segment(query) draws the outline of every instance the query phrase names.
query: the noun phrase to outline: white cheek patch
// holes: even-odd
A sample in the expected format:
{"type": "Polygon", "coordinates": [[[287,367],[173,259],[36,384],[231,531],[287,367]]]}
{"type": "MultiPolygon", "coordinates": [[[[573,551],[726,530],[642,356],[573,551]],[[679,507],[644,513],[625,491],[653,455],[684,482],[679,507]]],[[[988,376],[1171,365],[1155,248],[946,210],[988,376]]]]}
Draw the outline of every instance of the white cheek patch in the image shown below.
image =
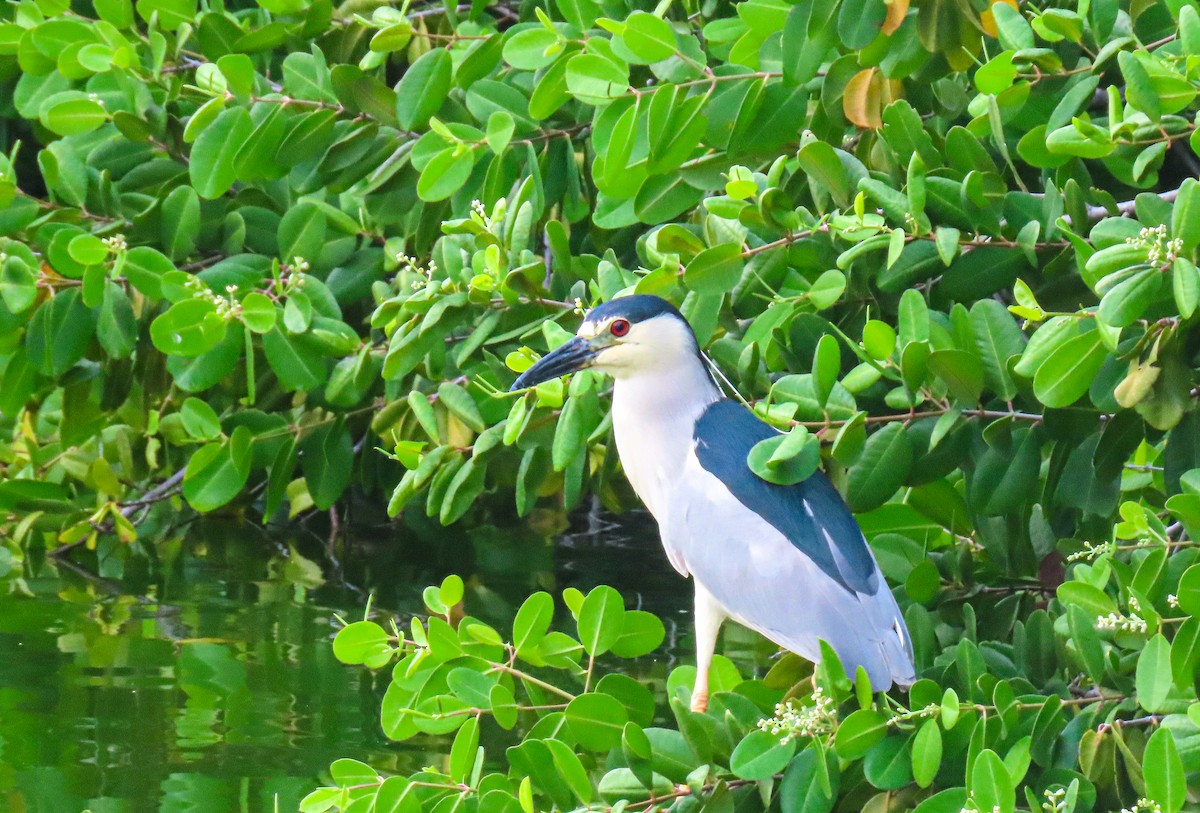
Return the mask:
{"type": "Polygon", "coordinates": [[[596,366],[612,368],[621,367],[635,366],[639,358],[638,348],[634,345],[618,343],[602,349],[596,357],[596,366]]]}
{"type": "Polygon", "coordinates": [[[577,332],[578,336],[584,338],[593,338],[603,332],[606,327],[607,323],[603,325],[595,322],[585,321],[581,325],[577,332]]]}

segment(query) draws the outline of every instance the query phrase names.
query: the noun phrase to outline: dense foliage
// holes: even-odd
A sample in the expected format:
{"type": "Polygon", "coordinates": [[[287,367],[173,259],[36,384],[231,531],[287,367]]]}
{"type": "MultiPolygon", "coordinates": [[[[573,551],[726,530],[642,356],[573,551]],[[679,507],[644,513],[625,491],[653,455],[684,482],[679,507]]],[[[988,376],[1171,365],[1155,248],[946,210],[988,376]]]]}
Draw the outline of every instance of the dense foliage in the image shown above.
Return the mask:
{"type": "MultiPolygon", "coordinates": [[[[645,810],[671,808],[679,813],[777,810],[786,813],[846,811],[945,813],[1028,810],[1049,813],[1098,810],[1177,811],[1183,809],[1200,745],[1194,694],[1171,680],[1175,649],[1163,636],[1125,628],[1103,645],[1079,604],[1108,597],[1089,579],[1070,582],[1079,600],[1056,620],[1095,652],[1055,646],[1055,621],[1042,609],[1016,625],[1016,645],[990,639],[995,625],[976,619],[971,604],[962,605],[969,625],[955,645],[918,637],[916,657],[924,675],[904,699],[872,694],[864,675],[852,685],[830,649],[815,673],[798,655],[786,654],[759,678],[745,678],[734,663],[719,655],[711,673],[714,693],[707,714],[688,710],[695,666],[678,666],[658,686],[634,679],[614,659],[646,655],[663,642],[664,626],[652,613],[626,609],[620,593],[608,586],[562,593],[577,633],[573,636],[552,628],[556,607],[549,593],[536,592],[517,609],[509,634],[456,610],[464,596],[464,582],[455,575],[424,592],[431,616],[388,628],[368,619],[344,625],[334,641],[334,654],[346,663],[393,669],[381,704],[381,728],[392,739],[446,736],[448,753],[413,775],[382,775],[362,762],[343,758],[331,767],[332,784],[314,791],[301,803],[302,812],[344,811],[526,813],[548,809],[645,810]],[[1119,665],[1136,659],[1143,648],[1135,676],[1119,665]],[[508,770],[495,770],[501,748],[508,770]],[[1156,713],[1128,719],[1142,708],[1156,713]]],[[[1194,590],[1179,602],[1194,605],[1200,593],[1194,590]]],[[[467,595],[468,607],[483,597],[467,595]]]]}
{"type": "MultiPolygon", "coordinates": [[[[203,3],[193,0],[21,0],[0,10],[0,370],[0,509],[7,514],[0,567],[16,566],[24,551],[89,545],[113,562],[154,548],[136,535],[138,519],[177,492],[196,511],[249,507],[264,517],[335,508],[351,483],[399,512],[424,510],[444,523],[515,500],[521,516],[543,499],[569,508],[590,492],[612,508],[630,504],[611,441],[603,381],[588,373],[511,398],[502,393],[516,371],[569,334],[582,307],[633,289],[677,300],[709,353],[764,416],[792,433],[754,464],[764,476],[793,480],[823,461],[847,495],[905,608],[923,678],[903,706],[849,690],[830,668],[814,701],[802,668],[788,657],[762,682],[721,675],[727,694],[707,716],[673,706],[679,730],[655,729],[644,689],[615,675],[595,682],[590,658],[618,648],[626,620],[611,593],[570,598],[582,641],[546,629],[553,610],[540,598],[505,640],[483,624],[432,619],[405,636],[368,627],[361,659],[378,668],[401,650],[383,721],[392,737],[459,730],[447,772],[398,803],[530,810],[627,798],[691,777],[676,805],[801,810],[966,809],[1183,809],[1186,774],[1200,773],[1200,717],[1193,714],[1200,663],[1200,414],[1194,408],[1200,207],[1195,116],[1200,77],[1200,12],[1191,0],[988,3],[984,0],[713,0],[643,8],[619,0],[403,7],[325,0],[203,3]],[[523,731],[501,774],[475,759],[475,737],[495,719],[523,731]],[[779,726],[818,725],[788,742],[754,725],[788,692],[779,726]],[[552,690],[513,659],[564,678],[552,690]]],[[[359,768],[340,768],[335,784],[374,784],[359,768]]]]}

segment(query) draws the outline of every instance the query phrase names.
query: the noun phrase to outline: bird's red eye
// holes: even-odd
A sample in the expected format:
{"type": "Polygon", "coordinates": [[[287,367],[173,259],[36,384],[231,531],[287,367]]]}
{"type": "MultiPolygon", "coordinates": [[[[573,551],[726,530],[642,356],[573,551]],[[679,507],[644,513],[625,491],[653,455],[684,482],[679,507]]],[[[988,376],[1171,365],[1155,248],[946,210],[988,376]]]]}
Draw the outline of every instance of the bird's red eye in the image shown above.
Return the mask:
{"type": "Polygon", "coordinates": [[[610,326],[610,333],[616,337],[623,337],[630,331],[630,323],[624,319],[615,319],[610,326]]]}

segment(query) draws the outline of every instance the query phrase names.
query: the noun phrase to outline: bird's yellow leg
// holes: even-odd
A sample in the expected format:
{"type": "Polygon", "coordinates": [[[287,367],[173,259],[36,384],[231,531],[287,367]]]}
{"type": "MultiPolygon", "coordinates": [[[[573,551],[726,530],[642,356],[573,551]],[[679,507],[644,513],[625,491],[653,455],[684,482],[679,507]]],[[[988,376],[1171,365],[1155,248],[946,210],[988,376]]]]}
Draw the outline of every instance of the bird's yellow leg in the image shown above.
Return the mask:
{"type": "Polygon", "coordinates": [[[720,628],[727,614],[713,596],[696,581],[695,586],[695,630],[697,657],[697,674],[690,705],[693,712],[703,712],[707,710],[709,697],[709,674],[720,628]]]}

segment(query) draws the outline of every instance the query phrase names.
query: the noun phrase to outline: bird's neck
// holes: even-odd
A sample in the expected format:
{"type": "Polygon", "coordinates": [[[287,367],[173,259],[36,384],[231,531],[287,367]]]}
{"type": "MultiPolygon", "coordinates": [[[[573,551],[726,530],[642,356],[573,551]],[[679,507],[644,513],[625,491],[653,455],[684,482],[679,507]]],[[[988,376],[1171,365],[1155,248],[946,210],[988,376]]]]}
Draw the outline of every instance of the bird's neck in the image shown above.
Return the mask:
{"type": "Polygon", "coordinates": [[[616,378],[613,396],[613,418],[617,447],[627,477],[641,499],[661,523],[668,496],[691,452],[696,421],[710,405],[723,397],[698,356],[686,361],[643,371],[628,372],[616,378]]]}

